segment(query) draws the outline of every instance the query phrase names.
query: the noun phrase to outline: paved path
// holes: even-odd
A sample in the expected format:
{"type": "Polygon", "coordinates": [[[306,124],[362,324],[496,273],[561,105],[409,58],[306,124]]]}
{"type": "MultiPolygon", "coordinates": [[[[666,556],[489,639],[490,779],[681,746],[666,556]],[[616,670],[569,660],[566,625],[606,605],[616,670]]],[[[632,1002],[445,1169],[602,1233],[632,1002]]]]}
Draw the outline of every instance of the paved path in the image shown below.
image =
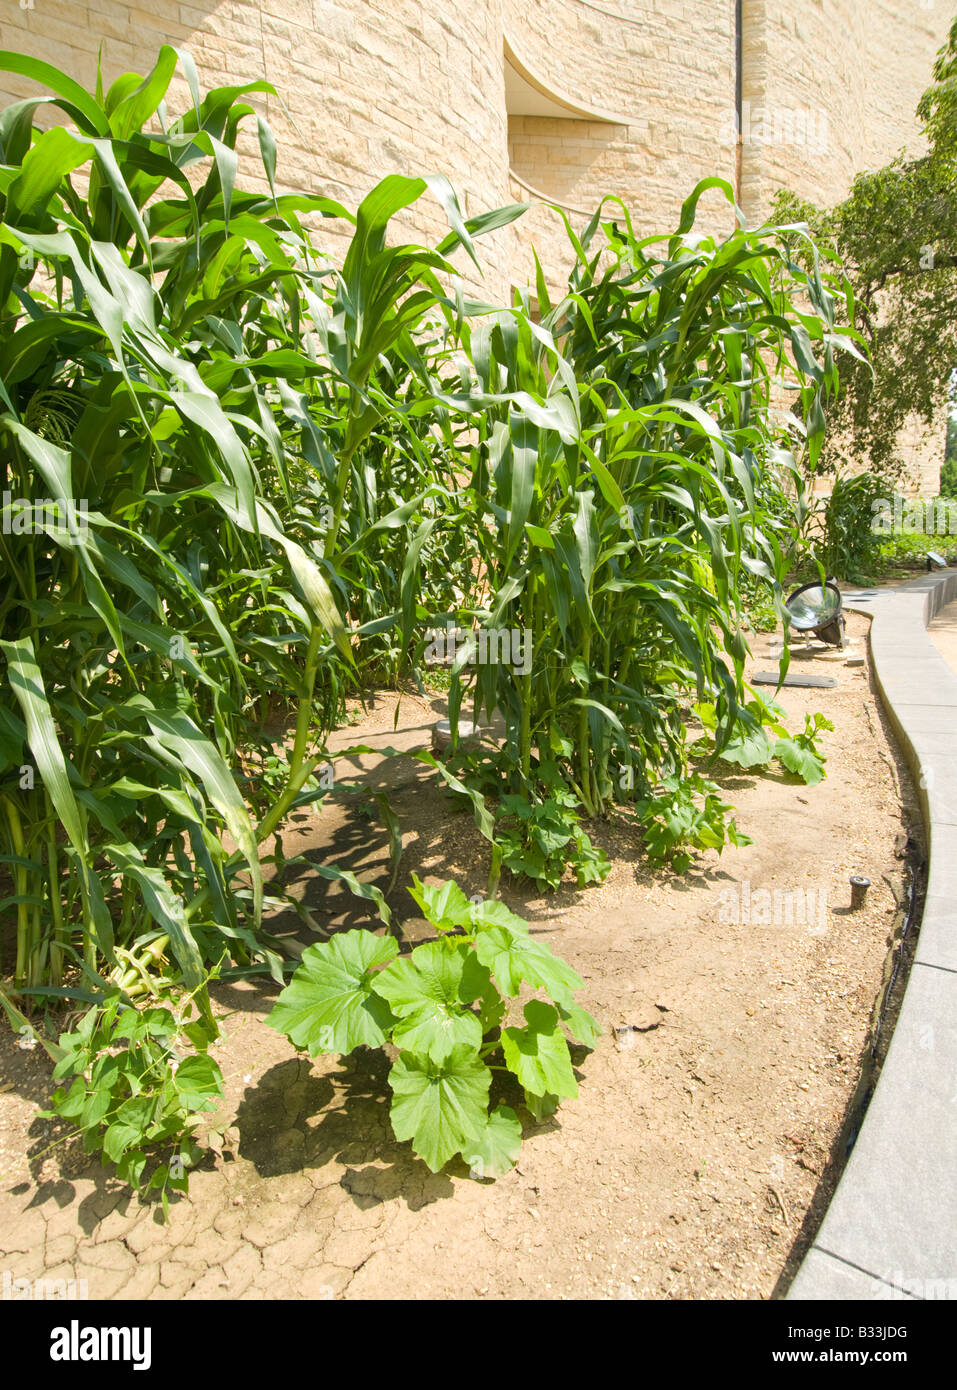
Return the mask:
{"type": "Polygon", "coordinates": [[[917,783],[928,842],[929,881],[916,955],[897,1026],[858,1140],[821,1228],[789,1292],[791,1299],[957,1299],[957,880],[957,667],[946,664],[957,656],[957,625],[950,613],[943,614],[932,639],[926,625],[957,596],[957,571],[926,576],[895,589],[845,598],[849,606],[874,615],[869,642],[878,689],[917,783]]]}

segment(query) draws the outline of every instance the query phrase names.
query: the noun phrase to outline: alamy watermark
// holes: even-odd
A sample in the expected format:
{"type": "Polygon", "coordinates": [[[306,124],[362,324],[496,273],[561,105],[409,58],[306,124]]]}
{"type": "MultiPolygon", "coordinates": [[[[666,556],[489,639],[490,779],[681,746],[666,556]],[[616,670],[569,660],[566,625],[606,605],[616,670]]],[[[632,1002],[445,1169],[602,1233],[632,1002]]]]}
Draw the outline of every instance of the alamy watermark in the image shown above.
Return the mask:
{"type": "Polygon", "coordinates": [[[823,108],[753,107],[749,101],[743,101],[741,109],[740,128],[737,111],[730,111],[722,127],[720,139],[723,144],[736,145],[739,139],[744,146],[759,146],[772,145],[801,147],[816,155],[826,154],[828,149],[828,124],[827,113],[823,108]]]}
{"type": "Polygon", "coordinates": [[[65,527],[73,537],[87,529],[89,504],[87,499],[44,498],[37,501],[13,496],[10,491],[4,491],[0,497],[0,529],[4,535],[29,535],[41,533],[48,529],[58,529],[65,527]]]}
{"type": "Polygon", "coordinates": [[[923,500],[917,499],[909,500],[897,495],[893,498],[876,498],[871,503],[872,517],[871,528],[872,534],[901,534],[905,532],[915,532],[927,535],[957,535],[957,499],[943,498],[923,500]]]}
{"type": "Polygon", "coordinates": [[[148,1370],[152,1363],[151,1351],[152,1327],[112,1326],[108,1327],[82,1326],[74,1318],[69,1325],[56,1327],[51,1330],[50,1359],[54,1361],[110,1361],[131,1362],[134,1370],[148,1370]]]}
{"type": "Polygon", "coordinates": [[[928,1278],[924,1277],[913,1277],[899,1270],[886,1270],[877,1275],[881,1282],[881,1286],[875,1288],[871,1296],[882,1301],[912,1299],[923,1301],[957,1301],[957,1277],[928,1278]]]}
{"type": "Polygon", "coordinates": [[[0,1274],[0,1301],[69,1300],[86,1300],[89,1296],[87,1279],[75,1279],[40,1277],[35,1279],[15,1276],[10,1270],[3,1270],[0,1274]]]}
{"type": "Polygon", "coordinates": [[[427,665],[453,665],[460,653],[466,651],[468,663],[480,665],[510,665],[518,674],[527,675],[531,673],[533,653],[530,634],[523,629],[482,628],[472,631],[450,628],[430,629],[427,635],[427,642],[424,657],[427,665]]]}
{"type": "Polygon", "coordinates": [[[749,925],[772,927],[803,927],[812,935],[823,935],[828,929],[827,893],[825,889],[805,888],[779,889],[753,888],[749,880],[745,880],[740,884],[728,885],[719,896],[720,907],[719,920],[724,924],[749,925]]]}

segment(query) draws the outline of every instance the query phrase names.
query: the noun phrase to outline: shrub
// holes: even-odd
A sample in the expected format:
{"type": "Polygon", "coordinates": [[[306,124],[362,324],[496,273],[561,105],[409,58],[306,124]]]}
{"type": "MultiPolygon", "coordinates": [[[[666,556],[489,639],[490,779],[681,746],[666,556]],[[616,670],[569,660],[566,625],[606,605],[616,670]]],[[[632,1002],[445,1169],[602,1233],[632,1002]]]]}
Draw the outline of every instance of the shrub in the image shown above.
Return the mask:
{"type": "Polygon", "coordinates": [[[867,582],[876,572],[882,537],[874,525],[879,502],[887,497],[888,487],[886,480],[875,474],[865,472],[851,477],[837,477],[824,511],[823,522],[823,535],[820,551],[821,562],[827,574],[856,583],[867,582]]]}

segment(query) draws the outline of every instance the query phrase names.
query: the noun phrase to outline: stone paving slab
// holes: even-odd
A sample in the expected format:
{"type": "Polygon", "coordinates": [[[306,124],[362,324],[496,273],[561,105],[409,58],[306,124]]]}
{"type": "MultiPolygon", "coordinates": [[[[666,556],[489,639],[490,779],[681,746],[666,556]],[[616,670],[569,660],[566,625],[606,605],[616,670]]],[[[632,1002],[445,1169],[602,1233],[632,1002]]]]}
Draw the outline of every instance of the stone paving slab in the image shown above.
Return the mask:
{"type": "Polygon", "coordinates": [[[957,760],[957,728],[942,730],[931,727],[936,716],[939,723],[940,707],[920,706],[906,706],[909,736],[917,763],[922,765],[932,757],[940,756],[957,760]]]}
{"type": "Polygon", "coordinates": [[[826,1252],[813,1248],[805,1259],[789,1293],[790,1298],[823,1301],[869,1300],[878,1301],[912,1301],[913,1296],[900,1289],[861,1271],[826,1252]]]}
{"type": "MultiPolygon", "coordinates": [[[[957,889],[947,894],[927,894],[924,906],[924,918],[917,944],[915,960],[923,964],[957,973],[957,889]]],[[[949,875],[952,883],[957,881],[957,863],[951,863],[949,875]]],[[[957,1092],[957,1076],[955,1076],[955,1092],[957,1092]]]]}
{"type": "MultiPolygon", "coordinates": [[[[924,808],[925,821],[933,828],[957,826],[957,755],[943,750],[936,750],[922,742],[917,760],[918,786],[924,808]]],[[[938,830],[937,839],[944,854],[952,842],[938,830]]]]}
{"type": "Polygon", "coordinates": [[[875,681],[917,782],[929,845],[929,881],[915,960],[894,1035],[855,1147],[814,1242],[786,1296],[790,1299],[839,1299],[878,1298],[957,1299],[957,1005],[957,676],[933,647],[925,629],[932,617],[957,596],[957,571],[927,576],[879,596],[844,596],[848,606],[873,615],[870,644],[875,681]]]}
{"type": "Polygon", "coordinates": [[[925,735],[935,740],[931,747],[945,749],[951,742],[956,731],[950,716],[950,707],[924,703],[919,696],[913,701],[900,701],[896,707],[897,714],[889,708],[888,713],[896,726],[900,726],[902,719],[906,718],[908,740],[914,735],[925,735]]]}
{"type": "Polygon", "coordinates": [[[957,974],[915,963],[885,1064],[858,1140],[813,1247],[829,1253],[887,1283],[898,1285],[923,1281],[953,1280],[953,1297],[957,1297],[957,1202],[953,1177],[957,1167],[957,974]]]}

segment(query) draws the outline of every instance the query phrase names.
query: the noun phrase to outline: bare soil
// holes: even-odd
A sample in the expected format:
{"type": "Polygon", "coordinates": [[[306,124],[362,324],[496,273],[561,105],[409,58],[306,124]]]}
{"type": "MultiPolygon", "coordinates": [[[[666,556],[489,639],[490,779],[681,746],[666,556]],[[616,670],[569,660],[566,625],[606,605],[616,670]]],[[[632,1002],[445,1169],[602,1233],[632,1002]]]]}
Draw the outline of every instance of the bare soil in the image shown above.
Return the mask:
{"type": "MultiPolygon", "coordinates": [[[[649,872],[634,834],[606,823],[592,832],[614,863],[603,886],[537,897],[534,886],[503,882],[502,895],[584,978],[583,1001],[605,1030],[593,1052],[574,1051],[581,1094],[541,1125],[522,1110],[526,1139],[517,1169],[495,1183],[475,1182],[460,1164],[435,1176],[392,1136],[388,1118],[387,1058],[364,1049],[348,1058],[303,1059],[262,1021],[278,991],[269,981],[241,981],[216,987],[224,1037],[215,1049],[228,1083],[224,1120],[236,1126],[236,1144],[191,1176],[189,1200],[175,1203],[169,1227],[52,1126],[34,1115],[50,1091],[46,1059],[0,1032],[0,1266],[16,1277],[84,1278],[92,1298],[770,1298],[783,1293],[824,1211],[853,1133],[895,926],[907,832],[920,844],[919,818],[912,789],[878,708],[866,667],[796,656],[791,667],[837,677],[835,690],[783,689],[777,698],[797,730],[806,711],[821,710],[836,726],[824,739],[828,777],[813,788],[780,774],[720,776],[753,845],[704,855],[687,876],[649,872]],[[851,873],[872,880],[863,908],[849,911],[851,873]],[[810,923],[786,915],[811,888],[818,896],[810,923]],[[764,921],[763,907],[777,889],[778,921],[764,921]]],[[[336,762],[337,784],[352,775],[374,790],[387,790],[403,831],[404,857],[392,905],[410,941],[427,931],[404,887],[412,875],[455,878],[469,894],[485,890],[489,857],[470,817],[452,808],[427,766],[367,755],[336,762]]],[[[357,800],[297,818],[284,835],[285,852],[350,867],[362,878],[388,886],[388,838],[383,826],[356,813],[357,800]]],[[[361,742],[377,747],[426,748],[442,701],[385,695],[334,738],[333,751],[361,742]]],[[[377,926],[366,904],[310,871],[301,871],[296,886],[323,933],[353,925],[377,926]]],[[[865,654],[867,618],[849,615],[848,634],[865,654]]],[[[753,668],[770,670],[769,637],[757,636],[753,668]]],[[[311,937],[288,914],[279,927],[307,945],[311,937]]]]}

